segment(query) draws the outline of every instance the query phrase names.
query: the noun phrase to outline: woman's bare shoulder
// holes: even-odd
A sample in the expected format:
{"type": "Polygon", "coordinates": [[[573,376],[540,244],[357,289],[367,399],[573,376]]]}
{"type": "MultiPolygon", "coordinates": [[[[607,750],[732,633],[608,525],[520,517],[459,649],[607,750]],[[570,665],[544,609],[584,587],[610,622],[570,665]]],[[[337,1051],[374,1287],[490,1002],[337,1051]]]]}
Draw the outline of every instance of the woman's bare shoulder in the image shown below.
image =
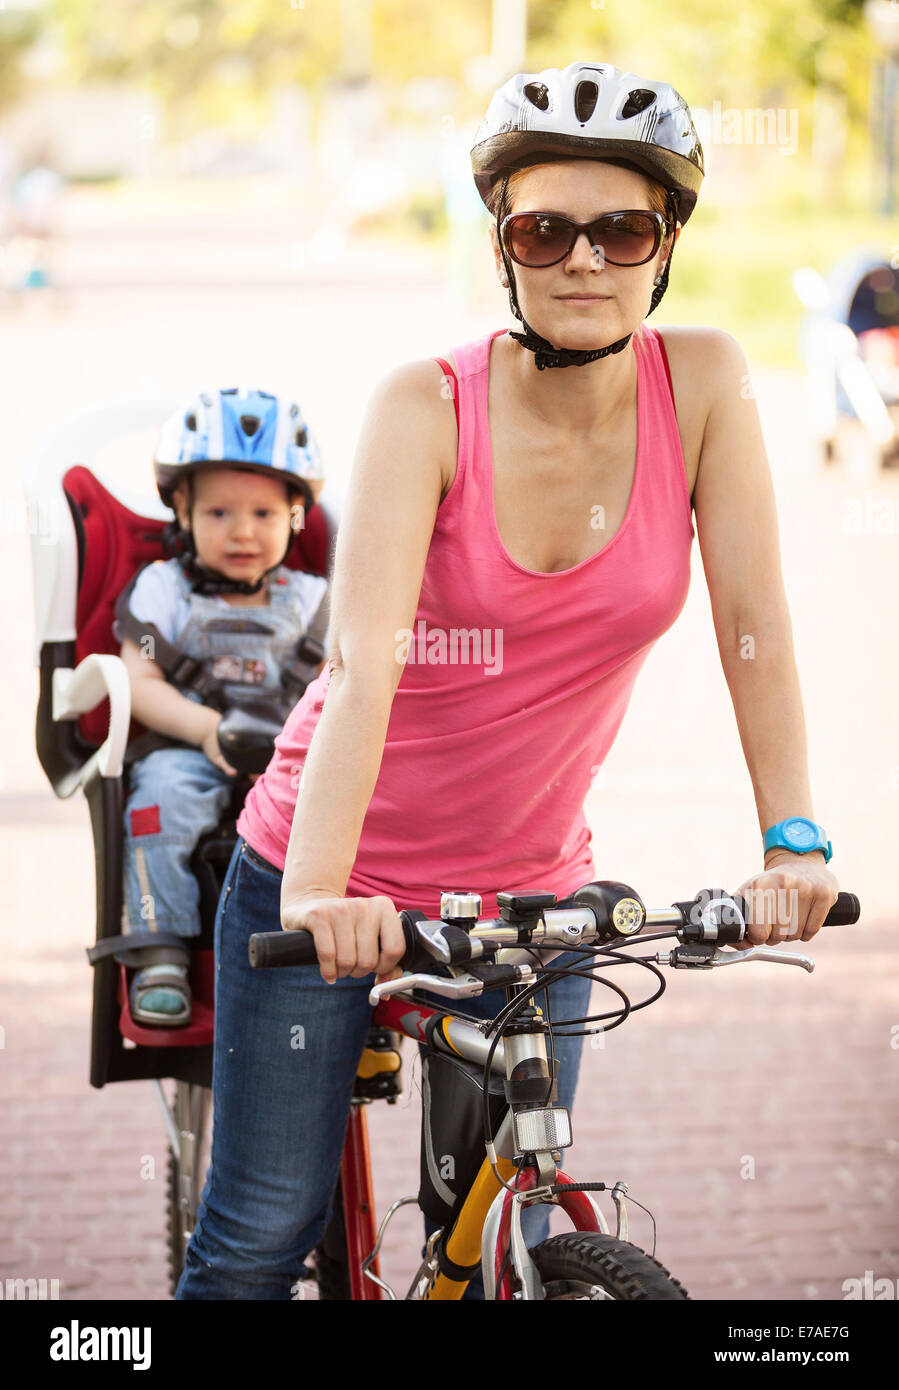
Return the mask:
{"type": "MultiPolygon", "coordinates": [[[[443,369],[435,357],[428,357],[399,364],[380,380],[378,390],[410,396],[422,393],[431,401],[435,396],[440,399],[439,389],[445,374],[443,369]],[[438,388],[435,394],[434,388],[435,383],[438,388]]],[[[451,358],[448,353],[445,359],[452,364],[451,358]]]]}
{"type": "Polygon", "coordinates": [[[749,379],[749,371],[744,352],[738,341],[725,330],[704,326],[665,325],[657,330],[662,338],[668,359],[678,409],[694,409],[705,415],[724,389],[729,390],[735,383],[744,387],[749,379]]]}
{"type": "Polygon", "coordinates": [[[683,364],[685,368],[695,369],[701,366],[706,373],[711,368],[732,368],[735,363],[745,363],[745,356],[739,342],[728,332],[718,328],[703,326],[665,325],[657,330],[662,337],[670,365],[683,364]]]}
{"type": "Polygon", "coordinates": [[[455,473],[458,438],[453,400],[453,384],[447,381],[443,368],[432,357],[404,363],[396,367],[380,381],[373,395],[370,407],[377,420],[388,419],[393,427],[402,422],[403,433],[416,435],[439,464],[444,495],[455,473]]]}

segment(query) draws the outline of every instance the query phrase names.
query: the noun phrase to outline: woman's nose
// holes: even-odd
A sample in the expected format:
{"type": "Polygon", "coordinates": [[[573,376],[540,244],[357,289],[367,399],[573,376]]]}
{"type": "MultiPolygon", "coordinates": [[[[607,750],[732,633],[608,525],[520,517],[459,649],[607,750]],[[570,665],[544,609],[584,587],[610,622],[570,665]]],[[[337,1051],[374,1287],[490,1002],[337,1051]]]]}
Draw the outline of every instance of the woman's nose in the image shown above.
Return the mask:
{"type": "Polygon", "coordinates": [[[605,260],[604,249],[601,244],[592,242],[589,233],[585,230],[580,232],[575,243],[567,259],[566,264],[576,270],[603,270],[605,266],[605,260]]]}

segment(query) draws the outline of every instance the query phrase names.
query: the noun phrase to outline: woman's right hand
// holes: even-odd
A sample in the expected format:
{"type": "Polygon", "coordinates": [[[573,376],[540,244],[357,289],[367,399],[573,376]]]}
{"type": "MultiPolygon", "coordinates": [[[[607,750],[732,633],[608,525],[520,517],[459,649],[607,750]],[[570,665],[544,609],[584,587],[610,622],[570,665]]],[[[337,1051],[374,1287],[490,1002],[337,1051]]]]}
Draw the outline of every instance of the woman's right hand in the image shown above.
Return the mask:
{"type": "Polygon", "coordinates": [[[384,896],[346,898],[319,890],[295,895],[288,900],[282,898],[281,923],[284,930],[308,930],[313,936],[322,978],[329,984],[344,976],[362,978],[375,970],[378,982],[397,977],[401,972],[396,966],[405,950],[405,941],[399,916],[392,901],[384,896]]]}

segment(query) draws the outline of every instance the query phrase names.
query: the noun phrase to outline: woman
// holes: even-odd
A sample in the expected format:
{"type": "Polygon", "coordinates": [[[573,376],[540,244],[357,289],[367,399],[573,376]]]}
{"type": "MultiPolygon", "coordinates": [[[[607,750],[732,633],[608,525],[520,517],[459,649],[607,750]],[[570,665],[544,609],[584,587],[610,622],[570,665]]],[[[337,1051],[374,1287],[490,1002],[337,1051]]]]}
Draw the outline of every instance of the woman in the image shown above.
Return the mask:
{"type": "MultiPolygon", "coordinates": [[[[367,414],[336,554],[329,665],[290,715],[268,769],[248,799],[218,916],[214,1142],[211,1168],[178,1297],[288,1299],[291,1280],[320,1235],[336,1179],[355,1066],[370,1022],[370,979],[390,975],[404,950],[397,909],[419,907],[437,917],[441,888],[472,888],[492,915],[498,889],[570,891],[596,876],[581,804],[622,720],[637,672],[655,639],[673,623],[687,595],[694,506],[716,627],[766,843],[765,867],[743,889],[792,889],[793,933],[807,940],[819,929],[838,892],[812,827],[802,710],[780,570],[772,488],[743,353],[729,335],[707,329],[648,331],[641,322],[664,294],[673,245],[693,208],[702,177],[702,154],[688,110],[674,89],[600,65],[513,77],[495,96],[471,154],[476,182],[497,220],[492,235],[498,273],[524,332],[494,335],[456,350],[458,429],[444,371],[431,360],[400,368],[378,390],[367,414]],[[254,972],[247,966],[247,937],[272,926],[280,907],[282,926],[312,931],[322,972],[254,972]],[[747,633],[755,640],[754,660],[742,660],[747,633]],[[290,1047],[296,1024],[303,1027],[304,1049],[290,1047]]],[[[559,984],[566,1018],[586,1011],[585,981],[559,984]]],[[[577,1067],[577,1038],[563,1055],[559,1098],[570,1104],[577,1067]]],[[[753,942],[782,939],[792,928],[760,913],[750,932],[753,942]]]]}

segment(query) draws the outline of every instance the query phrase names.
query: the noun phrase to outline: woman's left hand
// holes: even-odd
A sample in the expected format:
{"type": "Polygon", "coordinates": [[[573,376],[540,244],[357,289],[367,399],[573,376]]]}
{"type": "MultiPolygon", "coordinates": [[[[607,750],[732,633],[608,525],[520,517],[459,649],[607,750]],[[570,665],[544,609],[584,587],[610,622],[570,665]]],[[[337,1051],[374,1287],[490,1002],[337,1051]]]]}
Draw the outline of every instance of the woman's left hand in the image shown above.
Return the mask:
{"type": "Polygon", "coordinates": [[[748,901],[750,906],[746,940],[738,950],[766,943],[775,944],[788,940],[809,941],[820,929],[830,909],[838,899],[839,883],[826,866],[820,852],[804,855],[784,852],[772,855],[763,871],[743,883],[738,890],[748,901]]]}

